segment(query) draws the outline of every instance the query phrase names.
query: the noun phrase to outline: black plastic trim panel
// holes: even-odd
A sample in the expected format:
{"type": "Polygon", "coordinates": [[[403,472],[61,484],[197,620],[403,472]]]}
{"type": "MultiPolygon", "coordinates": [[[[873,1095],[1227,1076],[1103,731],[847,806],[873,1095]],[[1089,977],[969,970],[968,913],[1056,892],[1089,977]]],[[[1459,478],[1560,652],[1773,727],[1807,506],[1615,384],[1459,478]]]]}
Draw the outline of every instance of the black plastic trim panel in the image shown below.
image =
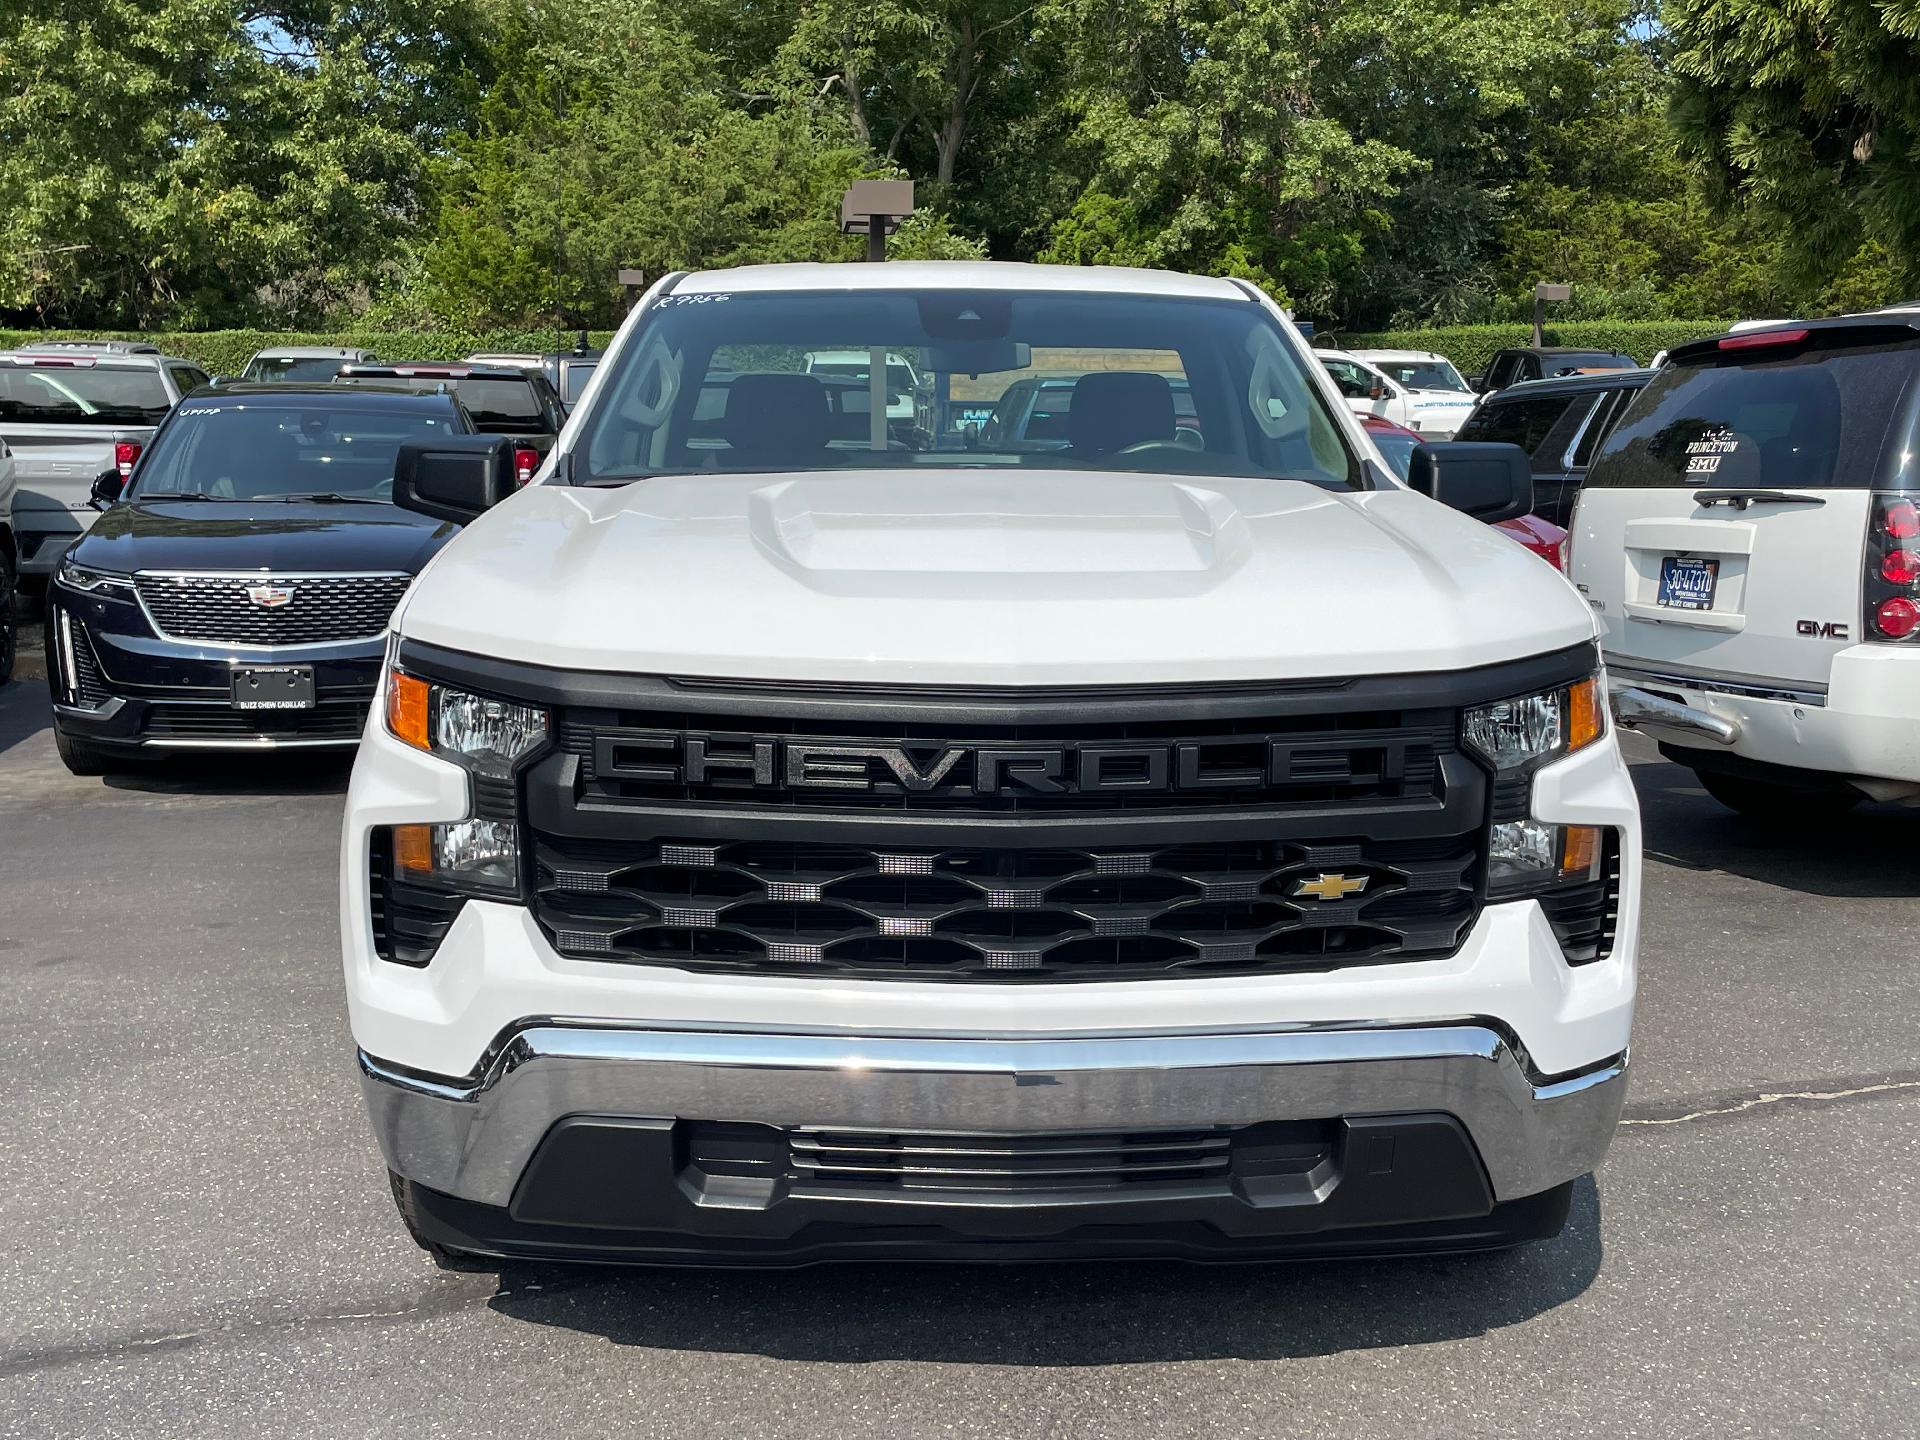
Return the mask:
{"type": "Polygon", "coordinates": [[[410,672],[495,696],[557,707],[699,710],[718,714],[765,715],[770,707],[817,720],[914,720],[970,725],[1069,723],[1086,718],[1089,705],[1113,721],[1169,719],[1202,722],[1238,716],[1308,715],[1365,710],[1455,708],[1531,693],[1584,678],[1599,668],[1598,650],[1591,642],[1528,658],[1470,669],[1302,681],[1252,681],[1197,685],[1086,687],[926,687],[790,681],[738,681],[574,671],[480,656],[404,638],[399,647],[399,665],[410,672]]]}

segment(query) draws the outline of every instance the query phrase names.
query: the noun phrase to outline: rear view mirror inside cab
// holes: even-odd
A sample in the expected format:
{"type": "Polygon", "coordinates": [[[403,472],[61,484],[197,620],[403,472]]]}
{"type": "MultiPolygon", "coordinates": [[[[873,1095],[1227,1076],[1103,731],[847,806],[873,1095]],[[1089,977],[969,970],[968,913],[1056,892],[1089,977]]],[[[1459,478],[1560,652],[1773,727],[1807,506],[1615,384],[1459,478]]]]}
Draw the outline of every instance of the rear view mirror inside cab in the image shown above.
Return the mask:
{"type": "Polygon", "coordinates": [[[1028,369],[1032,364],[1031,348],[1027,343],[1003,339],[988,338],[977,340],[953,340],[930,345],[925,351],[927,367],[931,370],[973,376],[1028,369]]]}

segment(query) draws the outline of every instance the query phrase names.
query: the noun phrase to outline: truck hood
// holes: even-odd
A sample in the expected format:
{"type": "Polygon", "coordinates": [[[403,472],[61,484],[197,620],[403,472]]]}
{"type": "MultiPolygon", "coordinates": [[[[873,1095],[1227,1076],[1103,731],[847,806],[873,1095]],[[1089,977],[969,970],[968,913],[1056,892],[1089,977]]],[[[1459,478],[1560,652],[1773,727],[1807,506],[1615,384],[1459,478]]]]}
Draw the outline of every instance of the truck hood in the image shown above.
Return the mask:
{"type": "Polygon", "coordinates": [[[922,471],[658,478],[615,488],[528,487],[474,523],[424,572],[395,621],[406,637],[459,650],[557,667],[615,672],[823,681],[1002,685],[1125,684],[1318,677],[1455,669],[1522,657],[1586,642],[1596,634],[1588,609],[1559,574],[1494,531],[1406,490],[1335,494],[1301,482],[1028,471],[922,471]]]}
{"type": "Polygon", "coordinates": [[[457,532],[456,527],[388,505],[223,501],[171,501],[156,499],[119,503],[102,514],[72,556],[77,564],[125,573],[143,570],[227,571],[269,571],[277,573],[416,573],[439,547],[457,532]]]}

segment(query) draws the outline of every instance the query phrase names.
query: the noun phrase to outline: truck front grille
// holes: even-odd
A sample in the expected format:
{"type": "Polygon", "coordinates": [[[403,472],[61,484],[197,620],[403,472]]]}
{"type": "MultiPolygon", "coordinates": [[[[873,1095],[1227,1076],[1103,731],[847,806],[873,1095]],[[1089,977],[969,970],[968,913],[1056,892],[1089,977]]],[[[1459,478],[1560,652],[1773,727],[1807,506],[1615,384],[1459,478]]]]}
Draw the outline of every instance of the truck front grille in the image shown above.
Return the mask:
{"type": "Polygon", "coordinates": [[[307,576],[141,574],[136,577],[137,590],[158,632],[171,639],[263,647],[284,647],[378,639],[385,631],[393,610],[411,582],[410,575],[307,576]]]}
{"type": "Polygon", "coordinates": [[[906,978],[1019,979],[1114,979],[1145,975],[1248,973],[1446,954],[1455,949],[1477,911],[1478,836],[1407,840],[1257,841],[1134,848],[932,849],[672,838],[636,843],[540,837],[535,847],[535,916],[560,953],[577,958],[783,973],[849,972],[906,978]]]}
{"type": "Polygon", "coordinates": [[[1591,646],[1465,672],[1188,686],[977,688],[807,684],[557,672],[410,643],[398,657],[413,673],[545,707],[552,742],[515,777],[512,811],[522,828],[522,882],[532,916],[554,948],[571,960],[732,973],[991,983],[1208,977],[1320,970],[1455,955],[1483,907],[1492,775],[1458,741],[1461,707],[1544,688],[1592,672],[1591,646]]]}

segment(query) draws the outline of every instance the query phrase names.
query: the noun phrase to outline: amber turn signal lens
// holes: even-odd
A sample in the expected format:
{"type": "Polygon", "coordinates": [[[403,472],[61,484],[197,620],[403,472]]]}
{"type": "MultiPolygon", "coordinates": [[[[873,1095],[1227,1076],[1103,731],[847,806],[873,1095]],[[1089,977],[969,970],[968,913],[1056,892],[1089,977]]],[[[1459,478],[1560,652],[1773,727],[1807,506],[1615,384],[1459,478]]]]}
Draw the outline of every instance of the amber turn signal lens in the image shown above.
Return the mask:
{"type": "Polygon", "coordinates": [[[387,728],[397,738],[417,749],[429,752],[432,748],[429,730],[429,706],[430,686],[427,682],[397,670],[390,670],[388,676],[387,711],[387,728]]]}
{"type": "Polygon", "coordinates": [[[1605,728],[1604,699],[1598,677],[1591,677],[1574,684],[1569,690],[1567,726],[1567,749],[1569,753],[1577,751],[1600,738],[1605,728]]]}
{"type": "Polygon", "coordinates": [[[1562,878],[1597,878],[1601,854],[1602,832],[1600,827],[1574,825],[1564,827],[1559,871],[1562,878]]]}
{"type": "Polygon", "coordinates": [[[424,824],[395,826],[392,831],[392,846],[394,867],[397,873],[430,877],[434,872],[432,838],[433,826],[424,824]]]}

